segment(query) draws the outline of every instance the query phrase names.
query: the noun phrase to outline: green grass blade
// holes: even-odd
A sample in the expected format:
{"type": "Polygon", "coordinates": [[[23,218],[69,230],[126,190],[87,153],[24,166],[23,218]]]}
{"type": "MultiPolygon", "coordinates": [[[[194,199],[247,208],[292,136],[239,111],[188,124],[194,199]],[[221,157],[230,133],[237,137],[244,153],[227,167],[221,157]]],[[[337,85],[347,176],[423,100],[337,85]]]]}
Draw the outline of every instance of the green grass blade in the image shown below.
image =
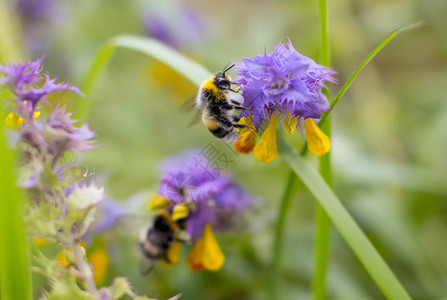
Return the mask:
{"type": "Polygon", "coordinates": [[[273,240],[273,244],[271,265],[269,275],[270,275],[269,286],[269,299],[281,299],[281,291],[280,284],[282,275],[281,271],[281,267],[283,251],[283,242],[284,230],[286,219],[286,215],[289,208],[292,197],[293,197],[296,186],[297,177],[293,171],[290,171],[285,190],[284,191],[280,203],[279,212],[277,218],[277,222],[275,228],[275,232],[273,240]]]}
{"type": "MultiPolygon", "coordinates": [[[[0,230],[0,283],[1,287],[0,298],[5,300],[10,299],[31,299],[31,280],[29,268],[29,255],[27,246],[23,221],[21,217],[20,210],[21,206],[18,188],[15,185],[15,181],[13,175],[13,169],[12,156],[10,151],[6,145],[5,133],[3,123],[0,126],[0,230]]],[[[0,117],[4,115],[0,106],[0,117]]]]}
{"type": "MultiPolygon", "coordinates": [[[[321,205],[317,201],[316,205],[315,226],[314,259],[314,270],[312,286],[314,299],[319,300],[323,300],[327,299],[326,284],[326,279],[328,267],[330,250],[330,233],[331,223],[327,214],[321,205]]],[[[320,22],[320,52],[319,63],[326,66],[330,66],[329,40],[328,31],[328,15],[327,0],[319,0],[320,22]]],[[[332,186],[331,156],[330,152],[320,158],[320,173],[322,177],[328,185],[332,186]]],[[[330,120],[322,128],[322,130],[330,139],[331,135],[331,124],[330,120]]],[[[330,95],[328,90],[324,90],[325,95],[330,99],[330,95]]]]}
{"type": "MultiPolygon", "coordinates": [[[[112,57],[117,48],[122,48],[132,50],[145,54],[165,64],[193,83],[198,86],[211,74],[206,68],[183,55],[174,49],[154,39],[128,35],[123,35],[113,38],[101,48],[92,66],[88,72],[85,80],[81,85],[81,90],[89,97],[97,81],[112,57]]],[[[78,118],[85,118],[89,109],[89,101],[77,98],[73,106],[73,110],[77,112],[73,115],[78,118]]]]}
{"type": "Polygon", "coordinates": [[[329,216],[331,220],[370,275],[388,299],[398,300],[411,299],[410,297],[381,256],[374,247],[349,213],[322,177],[300,155],[279,136],[277,137],[278,151],[293,170],[297,174],[329,216]]]}
{"type": "Polygon", "coordinates": [[[101,48],[96,57],[93,64],[80,87],[82,92],[87,95],[87,99],[83,99],[79,96],[76,96],[75,100],[72,105],[72,110],[74,111],[73,118],[83,118],[87,116],[89,108],[89,98],[92,94],[91,93],[100,76],[109,62],[115,51],[116,47],[113,45],[108,43],[101,48]]]}
{"type": "Polygon", "coordinates": [[[113,39],[111,43],[117,47],[124,48],[137,51],[147,55],[169,66],[191,82],[198,86],[211,74],[206,68],[183,55],[174,49],[157,40],[148,38],[128,35],[122,35],[124,36],[119,36],[113,39]]]}
{"type": "Polygon", "coordinates": [[[360,72],[375,56],[378,53],[391,41],[399,34],[402,32],[419,27],[423,25],[422,21],[414,23],[399,28],[395,30],[390,34],[370,53],[362,62],[351,75],[338,93],[332,101],[331,104],[331,109],[325,114],[323,116],[319,124],[323,124],[328,115],[334,108],[338,102],[346,92],[349,88],[354,80],[360,72]]]}

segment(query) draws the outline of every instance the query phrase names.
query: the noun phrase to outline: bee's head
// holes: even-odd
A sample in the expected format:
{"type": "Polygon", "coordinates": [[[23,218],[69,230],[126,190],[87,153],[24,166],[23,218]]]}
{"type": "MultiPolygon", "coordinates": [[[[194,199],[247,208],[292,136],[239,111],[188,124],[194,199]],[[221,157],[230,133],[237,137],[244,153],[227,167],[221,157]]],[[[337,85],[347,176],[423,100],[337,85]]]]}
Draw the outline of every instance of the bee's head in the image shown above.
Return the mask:
{"type": "Polygon", "coordinates": [[[228,90],[231,88],[231,82],[229,77],[224,75],[222,75],[224,74],[220,72],[216,74],[214,82],[218,89],[223,91],[228,90]]]}
{"type": "Polygon", "coordinates": [[[230,77],[226,75],[227,70],[228,71],[235,66],[234,64],[230,66],[227,65],[222,72],[218,72],[215,77],[215,79],[214,81],[216,85],[219,90],[229,90],[231,89],[231,85],[232,83],[230,77]]]}

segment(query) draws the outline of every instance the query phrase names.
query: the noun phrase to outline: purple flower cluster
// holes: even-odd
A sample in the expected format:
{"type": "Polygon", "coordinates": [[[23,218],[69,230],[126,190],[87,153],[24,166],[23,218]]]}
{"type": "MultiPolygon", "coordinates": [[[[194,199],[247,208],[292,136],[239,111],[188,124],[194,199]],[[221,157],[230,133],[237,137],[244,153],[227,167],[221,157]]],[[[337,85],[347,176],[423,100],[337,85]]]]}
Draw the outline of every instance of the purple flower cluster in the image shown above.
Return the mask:
{"type": "Polygon", "coordinates": [[[72,119],[72,113],[67,112],[68,105],[61,107],[59,103],[55,105],[47,119],[41,118],[35,119],[36,108],[40,102],[48,103],[46,97],[50,93],[57,91],[72,91],[82,95],[79,89],[64,82],[56,83],[56,78],[50,78],[48,74],[43,74],[41,65],[43,58],[32,62],[4,65],[0,65],[0,84],[8,84],[14,96],[10,101],[14,114],[23,119],[23,123],[16,134],[21,142],[22,149],[27,155],[28,160],[26,165],[31,172],[20,181],[22,187],[33,188],[39,185],[46,185],[41,182],[41,175],[49,162],[51,170],[47,170],[61,181],[69,168],[57,164],[66,152],[81,152],[94,147],[93,141],[94,133],[86,123],[79,127],[74,126],[77,120],[72,119]]]}
{"type": "Polygon", "coordinates": [[[242,86],[242,94],[245,100],[244,106],[252,109],[241,114],[246,117],[252,116],[254,125],[256,129],[274,113],[284,112],[284,116],[290,111],[290,118],[294,116],[298,119],[321,118],[321,113],[327,111],[330,107],[327,98],[321,91],[326,81],[337,82],[333,76],[335,72],[324,66],[317,64],[311,59],[298,53],[293,47],[290,39],[287,44],[281,42],[275,48],[273,52],[249,58],[243,58],[243,62],[236,64],[239,77],[236,81],[242,86]]]}
{"type": "Polygon", "coordinates": [[[186,50],[194,46],[203,44],[206,36],[204,19],[200,12],[187,4],[177,5],[169,5],[164,8],[157,3],[157,5],[151,5],[147,7],[144,16],[144,23],[145,29],[148,35],[165,43],[176,49],[186,50]]]}
{"type": "Polygon", "coordinates": [[[208,159],[197,151],[189,151],[178,157],[169,159],[162,165],[162,175],[159,193],[175,204],[183,203],[192,207],[186,220],[186,231],[192,237],[193,241],[197,241],[202,234],[206,224],[211,224],[214,230],[224,230],[232,226],[240,214],[251,205],[252,199],[231,177],[222,175],[215,169],[209,166],[208,159]]]}
{"type": "MultiPolygon", "coordinates": [[[[32,105],[28,107],[28,117],[30,118],[36,106],[39,101],[46,101],[45,95],[58,91],[71,91],[83,96],[81,91],[76,87],[71,86],[65,82],[56,83],[57,78],[52,78],[47,74],[41,74],[42,69],[41,64],[44,58],[44,57],[32,62],[12,64],[8,65],[0,65],[0,73],[4,76],[0,80],[0,84],[9,83],[12,92],[16,95],[18,100],[30,102],[32,105]],[[43,81],[41,87],[36,85],[43,81]]],[[[27,115],[21,117],[25,118],[27,115]]]]}

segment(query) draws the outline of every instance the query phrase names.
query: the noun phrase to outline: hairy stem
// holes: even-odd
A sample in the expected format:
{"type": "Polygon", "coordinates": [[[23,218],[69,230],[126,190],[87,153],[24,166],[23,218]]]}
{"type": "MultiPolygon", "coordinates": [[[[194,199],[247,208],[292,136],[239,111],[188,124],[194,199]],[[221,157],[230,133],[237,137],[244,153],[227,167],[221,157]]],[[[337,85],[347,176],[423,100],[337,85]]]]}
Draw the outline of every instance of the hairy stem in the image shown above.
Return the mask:
{"type": "Polygon", "coordinates": [[[72,250],[74,257],[76,265],[86,283],[88,290],[91,294],[96,296],[97,294],[97,289],[95,281],[94,282],[93,272],[91,268],[86,261],[85,254],[82,247],[79,243],[73,242],[72,245],[72,250]]]}

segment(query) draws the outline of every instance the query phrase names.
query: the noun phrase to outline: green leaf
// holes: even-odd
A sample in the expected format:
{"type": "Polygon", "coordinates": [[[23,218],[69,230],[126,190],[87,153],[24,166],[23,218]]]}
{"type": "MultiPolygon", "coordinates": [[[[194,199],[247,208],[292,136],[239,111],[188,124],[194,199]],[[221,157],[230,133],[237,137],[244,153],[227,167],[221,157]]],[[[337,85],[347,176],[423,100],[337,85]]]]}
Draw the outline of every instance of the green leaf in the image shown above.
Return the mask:
{"type": "MultiPolygon", "coordinates": [[[[0,130],[0,213],[0,271],[1,299],[31,299],[31,280],[29,268],[29,259],[24,226],[20,211],[21,206],[20,201],[19,191],[15,184],[13,173],[12,155],[6,144],[4,127],[3,125],[5,120],[1,119],[0,130]]],[[[4,116],[2,109],[0,104],[0,116],[4,116]]]]}
{"type": "Polygon", "coordinates": [[[278,135],[277,143],[279,152],[295,173],[297,174],[329,216],[331,220],[365,268],[379,287],[388,298],[398,300],[411,299],[405,290],[386,263],[371,243],[355,221],[331,189],[317,171],[311,166],[292,148],[278,135]]]}
{"type": "MultiPolygon", "coordinates": [[[[90,96],[94,86],[115,52],[116,48],[123,48],[133,50],[147,55],[165,64],[180,74],[193,83],[198,86],[211,74],[206,68],[183,55],[174,49],[154,39],[128,35],[122,35],[113,38],[101,48],[92,66],[87,74],[85,81],[81,85],[81,89],[86,95],[90,96]]],[[[72,109],[76,111],[74,115],[77,118],[81,118],[86,117],[89,109],[89,101],[77,98],[72,109]]]]}
{"type": "Polygon", "coordinates": [[[375,56],[378,53],[391,41],[400,33],[405,31],[419,27],[423,25],[422,21],[414,23],[399,28],[395,30],[390,34],[370,53],[362,62],[351,75],[338,93],[332,101],[331,104],[331,109],[324,115],[319,123],[320,127],[324,123],[327,116],[334,108],[343,95],[344,95],[354,80],[360,72],[375,56]]]}

